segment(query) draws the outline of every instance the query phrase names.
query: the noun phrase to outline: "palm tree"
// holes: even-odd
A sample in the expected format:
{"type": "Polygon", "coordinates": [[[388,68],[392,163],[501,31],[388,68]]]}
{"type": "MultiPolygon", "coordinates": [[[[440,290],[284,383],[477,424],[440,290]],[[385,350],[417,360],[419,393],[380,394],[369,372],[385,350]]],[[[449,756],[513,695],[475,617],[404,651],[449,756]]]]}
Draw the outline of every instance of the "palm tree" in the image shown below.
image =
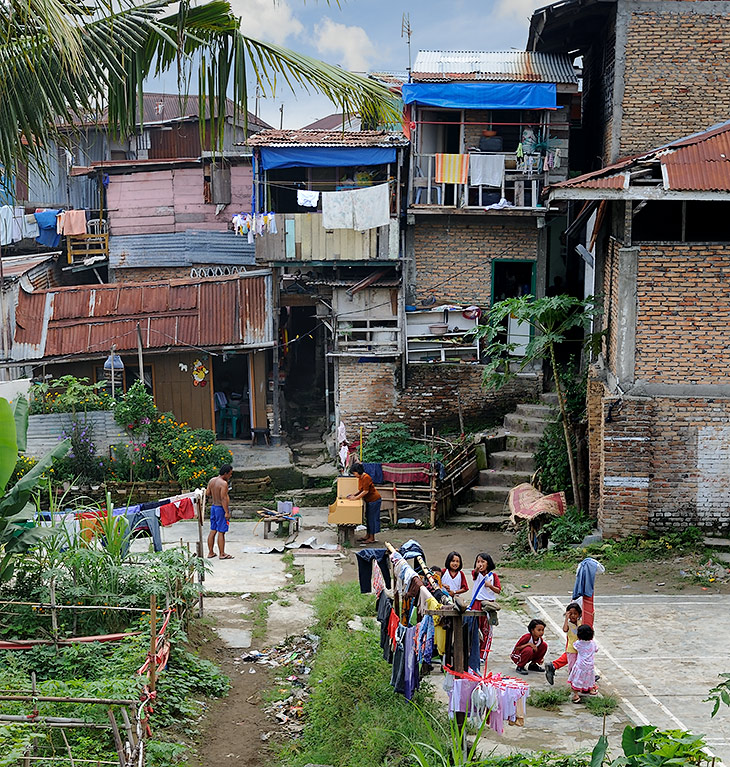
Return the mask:
{"type": "Polygon", "coordinates": [[[270,92],[280,83],[301,86],[324,94],[345,113],[358,112],[371,122],[392,121],[396,109],[387,90],[374,82],[294,51],[246,36],[241,30],[242,21],[233,14],[228,0],[211,0],[195,6],[191,0],[159,0],[137,3],[132,0],[6,0],[0,4],[0,165],[8,177],[14,174],[18,162],[43,162],[44,146],[53,140],[67,141],[68,126],[81,117],[87,123],[106,109],[111,130],[124,135],[134,131],[145,77],[176,67],[181,92],[197,79],[201,117],[209,112],[213,147],[222,143],[228,91],[242,114],[246,115],[247,75],[252,71],[263,90],[270,92]]]}

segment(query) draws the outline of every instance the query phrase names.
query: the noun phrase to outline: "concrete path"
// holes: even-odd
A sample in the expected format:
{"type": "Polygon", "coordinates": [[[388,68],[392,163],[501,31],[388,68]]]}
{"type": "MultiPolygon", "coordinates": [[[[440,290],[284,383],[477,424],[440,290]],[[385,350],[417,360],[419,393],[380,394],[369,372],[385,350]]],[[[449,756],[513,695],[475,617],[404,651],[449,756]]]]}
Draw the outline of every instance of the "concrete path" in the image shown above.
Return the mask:
{"type": "MultiPolygon", "coordinates": [[[[730,630],[730,597],[719,595],[677,595],[642,594],[596,597],[596,639],[600,649],[596,659],[599,672],[603,678],[599,686],[613,688],[622,701],[623,708],[636,724],[650,724],[663,729],[682,729],[705,735],[709,749],[726,764],[730,764],[730,709],[722,707],[714,719],[710,717],[712,704],[704,702],[710,688],[717,684],[719,673],[730,672],[730,657],[725,648],[725,638],[730,630]]],[[[564,609],[569,600],[567,596],[535,596],[528,598],[528,610],[533,616],[545,619],[553,636],[560,634],[564,609]]],[[[559,671],[555,684],[564,682],[564,678],[559,671]]],[[[714,767],[722,767],[718,760],[714,767]]]]}

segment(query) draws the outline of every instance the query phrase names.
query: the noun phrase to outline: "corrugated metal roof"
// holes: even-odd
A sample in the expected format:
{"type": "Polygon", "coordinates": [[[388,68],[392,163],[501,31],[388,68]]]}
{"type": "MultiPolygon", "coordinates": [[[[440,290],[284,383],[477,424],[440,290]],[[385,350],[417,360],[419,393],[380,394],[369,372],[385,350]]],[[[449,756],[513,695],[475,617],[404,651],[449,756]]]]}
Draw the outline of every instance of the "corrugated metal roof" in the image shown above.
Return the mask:
{"type": "Polygon", "coordinates": [[[3,276],[5,280],[16,280],[37,267],[44,264],[53,262],[59,254],[56,253],[41,254],[6,257],[2,257],[2,264],[3,276]]]}
{"type": "Polygon", "coordinates": [[[226,231],[189,230],[184,232],[157,234],[123,235],[112,235],[109,240],[109,266],[114,269],[154,267],[162,265],[173,267],[190,267],[200,265],[255,265],[255,244],[249,244],[245,238],[226,231]]]}
{"type": "Polygon", "coordinates": [[[343,130],[343,122],[345,131],[360,131],[361,121],[359,114],[351,114],[343,115],[343,113],[333,113],[308,124],[302,127],[302,130],[343,130]]]}
{"type": "Polygon", "coordinates": [[[342,147],[381,147],[406,146],[408,141],[402,133],[396,133],[385,131],[351,131],[321,130],[274,130],[264,130],[257,134],[250,136],[247,143],[251,146],[283,147],[288,146],[319,146],[342,147]]]}
{"type": "Polygon", "coordinates": [[[705,131],[695,133],[637,156],[624,159],[593,172],[553,185],[554,188],[573,189],[627,189],[628,197],[632,188],[623,184],[626,174],[617,171],[630,171],[640,165],[644,168],[663,166],[665,183],[660,187],[669,191],[705,191],[730,192],[730,120],[713,126],[705,131]]]}
{"type": "Polygon", "coordinates": [[[32,292],[20,291],[16,313],[16,324],[12,358],[17,361],[75,356],[105,355],[113,343],[119,351],[131,351],[137,348],[136,323],[141,325],[143,347],[152,350],[170,347],[220,347],[261,348],[273,344],[272,313],[272,276],[269,270],[260,270],[249,274],[207,279],[77,286],[32,292]]]}
{"type": "Polygon", "coordinates": [[[412,79],[416,81],[436,81],[465,80],[556,83],[577,84],[578,81],[570,57],[561,54],[514,51],[487,52],[483,51],[449,51],[427,50],[419,52],[413,66],[412,79]]]}

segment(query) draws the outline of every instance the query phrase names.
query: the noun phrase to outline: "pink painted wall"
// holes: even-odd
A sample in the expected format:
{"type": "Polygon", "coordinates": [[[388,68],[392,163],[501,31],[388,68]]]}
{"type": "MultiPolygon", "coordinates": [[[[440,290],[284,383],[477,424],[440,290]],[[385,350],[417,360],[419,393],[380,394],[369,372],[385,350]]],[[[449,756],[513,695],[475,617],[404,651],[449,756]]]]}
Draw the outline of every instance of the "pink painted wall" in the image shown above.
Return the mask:
{"type": "Polygon", "coordinates": [[[250,210],[252,186],[252,171],[250,165],[231,166],[231,186],[232,202],[219,215],[215,215],[216,205],[203,202],[203,168],[185,168],[132,173],[121,175],[111,175],[107,192],[107,208],[111,235],[169,233],[190,230],[227,230],[232,215],[243,210],[250,210]]]}

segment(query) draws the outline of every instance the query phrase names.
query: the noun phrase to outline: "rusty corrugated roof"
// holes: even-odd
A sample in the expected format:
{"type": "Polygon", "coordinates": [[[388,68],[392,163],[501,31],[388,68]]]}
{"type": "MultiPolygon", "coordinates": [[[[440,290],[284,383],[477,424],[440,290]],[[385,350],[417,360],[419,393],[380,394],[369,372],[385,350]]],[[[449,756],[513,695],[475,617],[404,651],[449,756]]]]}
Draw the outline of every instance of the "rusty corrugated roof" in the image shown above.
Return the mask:
{"type": "Polygon", "coordinates": [[[482,81],[533,82],[577,84],[578,80],[570,58],[564,54],[517,51],[450,51],[427,50],[419,52],[413,67],[412,80],[426,82],[475,80],[482,81]]]}
{"type": "Polygon", "coordinates": [[[14,280],[19,279],[24,275],[44,264],[53,262],[60,253],[44,253],[46,254],[27,255],[7,257],[2,257],[2,266],[3,276],[5,280],[14,280]]]}
{"type": "Polygon", "coordinates": [[[273,129],[263,131],[249,137],[247,144],[251,146],[281,147],[292,146],[364,147],[381,147],[406,146],[408,141],[403,134],[386,131],[352,131],[330,130],[288,130],[273,129]]]}
{"type": "Polygon", "coordinates": [[[705,191],[730,192],[730,120],[713,126],[706,130],[682,138],[642,154],[620,160],[599,170],[553,185],[555,189],[625,189],[630,197],[631,185],[623,184],[627,175],[642,168],[647,169],[653,167],[662,174],[662,182],[657,181],[660,188],[669,191],[705,191]]]}
{"type": "Polygon", "coordinates": [[[113,343],[120,352],[137,349],[136,326],[140,324],[144,349],[161,350],[170,347],[216,347],[263,348],[274,343],[271,319],[272,276],[267,269],[246,274],[206,279],[76,286],[31,292],[20,291],[17,307],[13,359],[18,361],[107,354],[113,343]]]}

